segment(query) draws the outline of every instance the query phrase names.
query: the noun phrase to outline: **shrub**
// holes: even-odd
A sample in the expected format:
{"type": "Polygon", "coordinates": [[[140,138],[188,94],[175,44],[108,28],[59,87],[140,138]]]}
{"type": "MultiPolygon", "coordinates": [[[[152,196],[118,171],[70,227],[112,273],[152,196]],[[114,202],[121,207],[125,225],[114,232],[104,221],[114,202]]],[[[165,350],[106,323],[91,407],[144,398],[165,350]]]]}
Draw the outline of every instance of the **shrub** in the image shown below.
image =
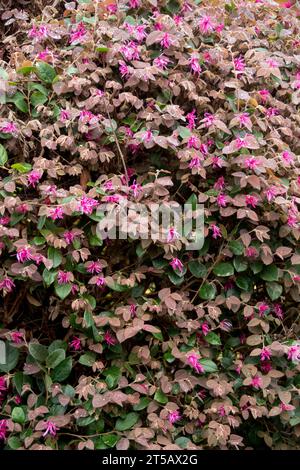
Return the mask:
{"type": "Polygon", "coordinates": [[[2,86],[0,130],[1,261],[0,286],[3,293],[1,339],[6,343],[6,363],[0,366],[0,395],[1,401],[0,438],[5,449],[100,449],[111,448],[164,449],[295,448],[300,431],[298,314],[300,294],[299,205],[300,200],[299,137],[300,68],[299,13],[296,5],[273,6],[268,2],[190,2],[143,0],[100,2],[85,0],[45,7],[41,16],[14,9],[2,13],[5,40],[0,72],[2,86]],[[130,237],[125,240],[101,239],[97,228],[102,216],[99,206],[105,201],[118,205],[125,200],[144,203],[204,204],[204,247],[190,251],[170,226],[165,242],[130,237]]]}

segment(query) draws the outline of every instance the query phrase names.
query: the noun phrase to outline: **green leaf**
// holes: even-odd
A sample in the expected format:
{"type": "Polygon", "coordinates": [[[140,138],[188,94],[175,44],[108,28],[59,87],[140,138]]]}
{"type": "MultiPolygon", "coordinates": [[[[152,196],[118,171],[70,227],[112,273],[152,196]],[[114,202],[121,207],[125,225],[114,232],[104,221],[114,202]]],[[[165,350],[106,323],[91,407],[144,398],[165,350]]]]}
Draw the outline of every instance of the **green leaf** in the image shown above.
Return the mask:
{"type": "Polygon", "coordinates": [[[10,437],[9,437],[7,442],[9,447],[14,450],[18,449],[18,448],[22,447],[22,443],[20,439],[18,437],[14,436],[10,437]]]}
{"type": "Polygon", "coordinates": [[[147,397],[141,397],[141,398],[138,404],[134,405],[133,408],[134,411],[140,411],[144,409],[148,406],[151,401],[151,399],[147,397]]]}
{"type": "Polygon", "coordinates": [[[32,167],[32,165],[28,163],[14,163],[16,164],[12,164],[11,167],[12,168],[18,171],[18,172],[23,174],[28,172],[31,171],[32,167]]]}
{"type": "Polygon", "coordinates": [[[16,348],[12,346],[8,342],[4,342],[5,346],[5,364],[0,363],[0,371],[8,373],[9,372],[16,367],[19,357],[19,349],[16,348]]]}
{"type": "Polygon", "coordinates": [[[154,401],[155,399],[158,403],[165,404],[168,402],[168,398],[161,389],[158,389],[155,394],[154,397],[154,401]]]}
{"type": "Polygon", "coordinates": [[[205,266],[201,263],[198,261],[192,261],[188,263],[188,267],[191,273],[192,274],[197,278],[204,278],[207,272],[207,270],[205,266]]]}
{"type": "Polygon", "coordinates": [[[22,407],[15,407],[12,411],[12,420],[17,423],[22,424],[25,422],[26,418],[24,411],[22,407]]]}
{"type": "Polygon", "coordinates": [[[199,295],[201,299],[206,300],[213,300],[216,296],[217,290],[214,284],[210,284],[207,282],[205,282],[201,288],[199,290],[199,295]]]}
{"type": "Polygon", "coordinates": [[[25,66],[17,69],[17,73],[24,75],[27,75],[36,70],[35,67],[36,66],[25,66]]]}
{"type": "Polygon", "coordinates": [[[213,361],[209,359],[204,358],[199,360],[200,364],[204,367],[205,372],[210,373],[217,372],[218,370],[218,369],[217,365],[213,361]]]}
{"type": "Polygon", "coordinates": [[[235,257],[233,261],[233,263],[234,267],[237,272],[242,272],[247,270],[248,266],[248,262],[241,257],[235,257]]]}
{"type": "Polygon", "coordinates": [[[37,360],[39,362],[43,363],[46,359],[48,355],[48,351],[47,347],[38,343],[29,343],[29,352],[33,358],[37,360]]]}
{"type": "Polygon", "coordinates": [[[68,283],[66,284],[56,284],[55,287],[55,292],[58,297],[62,300],[64,300],[70,293],[72,289],[72,285],[68,283]]]}
{"type": "Polygon", "coordinates": [[[80,356],[79,361],[80,364],[90,367],[93,365],[96,360],[96,354],[93,352],[88,352],[80,356]]]}
{"type": "Polygon", "coordinates": [[[65,350],[63,349],[56,349],[49,354],[46,360],[46,366],[49,368],[53,369],[59,365],[65,358],[65,350]]]}
{"type": "Polygon", "coordinates": [[[227,262],[222,262],[215,266],[213,270],[214,274],[218,276],[225,277],[230,276],[234,274],[234,269],[231,263],[227,262]]]}
{"type": "Polygon", "coordinates": [[[178,286],[182,284],[184,280],[184,277],[182,276],[177,275],[177,270],[176,272],[172,271],[169,271],[168,273],[168,277],[173,284],[177,286],[178,286]]]}
{"type": "Polygon", "coordinates": [[[102,437],[103,443],[107,446],[111,448],[114,447],[120,438],[118,435],[114,434],[110,434],[106,435],[103,435],[102,437]]]}
{"type": "Polygon", "coordinates": [[[229,243],[229,248],[235,256],[236,255],[242,255],[244,252],[244,246],[242,242],[237,240],[234,240],[229,243]]]}
{"type": "Polygon", "coordinates": [[[33,92],[30,98],[30,100],[33,106],[35,107],[42,104],[46,103],[48,101],[48,97],[46,96],[42,93],[38,91],[34,91],[36,92],[33,92]]]}
{"type": "Polygon", "coordinates": [[[180,125],[177,129],[178,133],[179,131],[179,136],[183,139],[187,138],[191,136],[191,132],[188,128],[181,126],[180,125]]]}
{"type": "Polygon", "coordinates": [[[125,419],[120,419],[122,418],[117,419],[115,426],[115,429],[118,431],[125,431],[130,429],[137,423],[139,418],[139,414],[135,412],[131,412],[126,415],[125,419]]]}
{"type": "Polygon", "coordinates": [[[14,103],[17,108],[18,109],[22,112],[24,113],[28,113],[28,105],[25,99],[25,98],[21,92],[18,92],[16,93],[6,101],[14,103]]]}
{"type": "Polygon", "coordinates": [[[1,143],[0,145],[0,164],[1,166],[5,165],[6,161],[7,163],[8,157],[7,152],[5,148],[1,143]]]}
{"type": "Polygon", "coordinates": [[[56,271],[49,271],[45,268],[43,272],[43,279],[47,287],[48,286],[49,286],[55,281],[57,273],[56,271]]]}
{"type": "Polygon", "coordinates": [[[101,239],[96,235],[91,235],[89,238],[89,244],[92,246],[99,246],[99,247],[103,245],[103,240],[101,239]]]}
{"type": "Polygon", "coordinates": [[[48,354],[52,353],[54,351],[59,349],[63,349],[65,352],[67,348],[67,343],[65,341],[61,340],[55,340],[49,345],[48,350],[48,354]]]}
{"type": "Polygon", "coordinates": [[[250,268],[254,274],[256,274],[262,271],[263,267],[264,266],[262,262],[258,261],[255,261],[250,263],[250,268]]]}
{"type": "Polygon", "coordinates": [[[115,282],[111,284],[110,283],[109,288],[112,289],[113,291],[120,292],[124,292],[130,289],[130,287],[125,285],[123,285],[119,284],[115,282]]]}
{"type": "Polygon", "coordinates": [[[24,374],[21,372],[19,371],[14,374],[13,381],[14,386],[16,389],[19,395],[21,395],[22,391],[22,389],[24,382],[24,374]]]}
{"type": "Polygon", "coordinates": [[[251,287],[251,280],[248,276],[242,275],[238,276],[237,275],[236,282],[235,280],[237,286],[242,290],[247,291],[249,291],[251,287]]]}
{"type": "Polygon", "coordinates": [[[42,61],[37,63],[36,67],[36,71],[37,75],[40,79],[46,83],[51,84],[55,78],[56,76],[56,72],[54,68],[47,63],[42,61]]]}
{"type": "Polygon", "coordinates": [[[205,336],[205,341],[212,345],[221,345],[221,341],[219,336],[215,333],[214,332],[210,332],[206,335],[205,336]]]}
{"type": "Polygon", "coordinates": [[[55,268],[59,266],[61,264],[62,260],[62,256],[61,252],[57,249],[53,247],[49,247],[48,250],[48,257],[53,263],[53,268],[55,268]]]}
{"type": "Polygon", "coordinates": [[[101,45],[97,45],[96,47],[96,51],[101,53],[105,53],[109,51],[109,48],[107,46],[101,45]]]}
{"type": "Polygon", "coordinates": [[[192,443],[190,442],[192,441],[188,438],[183,436],[176,438],[175,443],[177,445],[182,449],[187,449],[188,444],[192,443]]]}
{"type": "Polygon", "coordinates": [[[272,301],[274,301],[276,300],[282,295],[283,289],[282,285],[279,284],[275,282],[271,282],[266,284],[266,289],[269,296],[272,301]]]}
{"type": "Polygon", "coordinates": [[[69,357],[64,360],[52,371],[51,376],[53,382],[61,382],[67,379],[69,376],[72,370],[72,359],[73,358],[69,357]]]}
{"type": "Polygon", "coordinates": [[[268,282],[276,281],[278,280],[279,274],[278,268],[274,265],[268,265],[270,266],[266,266],[260,274],[260,277],[265,281],[270,281],[268,282]]]}

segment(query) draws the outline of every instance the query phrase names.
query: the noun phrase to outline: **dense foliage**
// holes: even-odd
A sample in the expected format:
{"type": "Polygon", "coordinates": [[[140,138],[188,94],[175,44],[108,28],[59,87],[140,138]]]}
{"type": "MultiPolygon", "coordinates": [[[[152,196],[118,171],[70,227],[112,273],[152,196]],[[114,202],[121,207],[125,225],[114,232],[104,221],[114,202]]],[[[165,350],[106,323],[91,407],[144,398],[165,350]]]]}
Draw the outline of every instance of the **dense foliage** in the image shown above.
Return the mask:
{"type": "Polygon", "coordinates": [[[0,439],[5,449],[102,449],[109,448],[165,449],[296,448],[300,433],[299,372],[300,231],[300,129],[300,14],[297,4],[268,1],[224,1],[130,0],[110,1],[80,0],[48,2],[16,4],[2,12],[0,78],[0,167],[1,337],[7,347],[7,364],[0,364],[0,439]],[[171,226],[165,243],[139,239],[101,240],[96,229],[101,216],[97,208],[103,200],[118,204],[124,199],[145,203],[170,201],[205,204],[205,242],[202,250],[187,251],[171,226]]]}

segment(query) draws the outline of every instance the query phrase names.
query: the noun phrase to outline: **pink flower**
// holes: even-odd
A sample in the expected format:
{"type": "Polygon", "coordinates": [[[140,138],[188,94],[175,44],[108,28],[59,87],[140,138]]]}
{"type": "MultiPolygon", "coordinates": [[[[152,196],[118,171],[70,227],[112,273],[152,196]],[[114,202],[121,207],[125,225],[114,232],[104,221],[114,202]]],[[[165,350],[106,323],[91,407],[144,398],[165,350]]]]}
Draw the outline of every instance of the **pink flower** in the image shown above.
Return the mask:
{"type": "Polygon", "coordinates": [[[245,256],[249,258],[257,258],[259,254],[256,248],[254,247],[247,247],[245,251],[245,256]]]}
{"type": "Polygon", "coordinates": [[[161,54],[160,56],[154,59],[153,64],[157,67],[162,70],[165,70],[170,62],[169,58],[161,54]]]}
{"type": "Polygon", "coordinates": [[[81,348],[81,342],[80,338],[79,338],[75,336],[74,336],[72,340],[72,341],[69,342],[69,344],[70,348],[76,351],[80,350],[81,348]]]}
{"type": "Polygon", "coordinates": [[[247,195],[245,199],[246,205],[252,207],[252,208],[256,208],[258,202],[258,198],[256,196],[252,195],[247,195]]]}
{"type": "Polygon", "coordinates": [[[221,190],[225,189],[225,181],[223,176],[221,176],[221,178],[220,176],[214,185],[214,189],[221,190]]]}
{"type": "Polygon", "coordinates": [[[262,102],[266,102],[267,98],[270,96],[270,92],[266,89],[261,89],[263,90],[259,90],[258,92],[261,98],[262,102]]]}
{"type": "Polygon", "coordinates": [[[274,307],[274,312],[277,317],[277,318],[282,319],[283,319],[283,315],[284,315],[282,307],[280,304],[274,304],[273,309],[274,307]]]}
{"type": "Polygon", "coordinates": [[[271,58],[266,60],[267,65],[271,68],[277,68],[279,65],[277,61],[271,58]]]}
{"type": "Polygon", "coordinates": [[[250,158],[245,159],[245,167],[248,169],[254,170],[260,165],[260,161],[254,157],[250,157],[250,158]]]}
{"type": "Polygon", "coordinates": [[[278,109],[273,107],[268,107],[270,108],[266,109],[265,113],[267,117],[270,117],[275,116],[279,114],[279,110],[278,109]]]}
{"type": "Polygon", "coordinates": [[[129,186],[130,190],[133,194],[133,195],[135,198],[139,196],[139,195],[142,191],[142,187],[141,185],[136,183],[136,180],[135,180],[132,182],[134,183],[129,186]]]}
{"type": "Polygon", "coordinates": [[[83,213],[88,215],[92,214],[93,210],[99,205],[98,201],[92,198],[86,197],[88,196],[83,196],[79,202],[79,206],[78,209],[83,213]]]}
{"type": "Polygon", "coordinates": [[[199,63],[199,58],[194,54],[192,54],[189,60],[190,70],[191,68],[192,73],[196,74],[196,75],[201,73],[202,69],[199,63]]]}
{"type": "Polygon", "coordinates": [[[109,345],[113,346],[113,345],[117,344],[117,339],[107,330],[105,333],[104,337],[104,341],[109,345]]]}
{"type": "Polygon", "coordinates": [[[0,376],[0,392],[5,392],[7,391],[7,387],[6,378],[2,376],[0,376]]]}
{"type": "Polygon", "coordinates": [[[249,113],[243,113],[238,116],[240,127],[246,126],[251,126],[251,120],[249,116],[249,113]]]}
{"type": "Polygon", "coordinates": [[[108,12],[113,14],[117,12],[118,6],[117,4],[111,3],[113,4],[108,4],[106,7],[106,8],[108,12]]]}
{"type": "Polygon", "coordinates": [[[294,159],[294,157],[289,153],[291,152],[285,151],[282,153],[282,157],[287,164],[289,164],[293,163],[294,159]]]}
{"type": "Polygon", "coordinates": [[[7,425],[7,421],[6,419],[2,419],[1,421],[0,419],[0,441],[5,441],[6,439],[6,435],[8,427],[7,425]]]}
{"type": "Polygon", "coordinates": [[[173,258],[171,262],[169,263],[174,270],[180,270],[178,271],[183,272],[183,263],[177,258],[173,258]]]}
{"type": "Polygon", "coordinates": [[[198,156],[194,157],[193,157],[189,164],[189,168],[191,169],[196,168],[200,168],[201,166],[201,158],[198,156]]]}
{"type": "Polygon", "coordinates": [[[234,61],[234,67],[236,71],[243,72],[245,69],[245,62],[243,57],[241,56],[237,56],[239,57],[234,58],[233,63],[234,61]]]}
{"type": "Polygon", "coordinates": [[[87,31],[85,26],[82,21],[71,31],[70,36],[70,44],[76,44],[80,43],[80,41],[84,39],[87,33],[87,31]]]}
{"type": "Polygon", "coordinates": [[[94,274],[95,273],[99,274],[102,270],[102,266],[100,262],[98,261],[91,261],[87,263],[86,268],[87,272],[94,274]]]}
{"type": "Polygon", "coordinates": [[[211,230],[213,231],[212,238],[217,239],[218,237],[222,237],[221,230],[217,225],[213,224],[210,227],[211,230]]]}
{"type": "Polygon", "coordinates": [[[221,193],[219,193],[219,195],[217,197],[217,203],[219,207],[226,207],[227,203],[227,196],[221,193]]]}
{"type": "Polygon", "coordinates": [[[293,210],[289,210],[288,216],[287,225],[293,228],[295,228],[296,227],[298,223],[298,219],[297,216],[293,210]]]}
{"type": "Polygon", "coordinates": [[[270,349],[266,347],[264,347],[261,351],[260,355],[260,359],[262,362],[268,360],[270,360],[272,354],[271,353],[270,349]]]}
{"type": "Polygon", "coordinates": [[[206,336],[209,332],[210,331],[210,327],[208,323],[207,322],[203,322],[200,328],[201,328],[203,335],[206,336]]]}
{"type": "Polygon", "coordinates": [[[10,134],[17,134],[18,132],[18,130],[16,124],[13,122],[6,122],[0,125],[0,131],[1,133],[10,134]]]}
{"type": "Polygon", "coordinates": [[[135,9],[139,7],[140,5],[140,1],[138,0],[130,0],[129,3],[129,7],[133,9],[135,9]]]}
{"type": "Polygon", "coordinates": [[[41,179],[42,175],[42,173],[38,171],[32,170],[27,176],[28,181],[29,185],[35,188],[37,183],[41,179]]]}
{"type": "Polygon", "coordinates": [[[188,148],[193,148],[198,149],[199,147],[199,141],[197,137],[196,136],[193,136],[189,137],[187,145],[188,148]]]}
{"type": "Polygon", "coordinates": [[[204,373],[204,371],[205,371],[203,366],[199,361],[199,360],[198,356],[194,353],[191,354],[187,356],[187,361],[190,366],[198,373],[204,373]]]}
{"type": "Polygon", "coordinates": [[[188,129],[192,130],[195,129],[196,125],[196,110],[194,109],[193,108],[192,112],[188,113],[186,117],[186,118],[188,122],[188,129]]]}
{"type": "Polygon", "coordinates": [[[300,361],[300,345],[298,344],[291,346],[288,350],[288,360],[295,362],[296,362],[300,361]]]}
{"type": "Polygon", "coordinates": [[[96,285],[99,287],[103,287],[106,283],[105,278],[102,276],[97,276],[96,281],[96,285]]]}
{"type": "Polygon", "coordinates": [[[25,263],[23,262],[28,261],[32,259],[32,255],[30,251],[30,247],[23,247],[17,249],[17,260],[21,263],[25,263]]]}
{"type": "Polygon", "coordinates": [[[252,387],[257,389],[262,388],[262,378],[258,376],[254,376],[251,381],[251,385],[252,387]]]}
{"type": "Polygon", "coordinates": [[[279,403],[281,404],[279,405],[281,409],[283,412],[288,411],[292,411],[296,408],[292,405],[288,404],[286,404],[282,402],[283,403],[279,403]]]}
{"type": "Polygon", "coordinates": [[[136,312],[137,310],[137,305],[133,304],[131,304],[129,310],[130,313],[132,318],[135,318],[137,314],[136,312]]]}
{"type": "Polygon", "coordinates": [[[60,207],[54,207],[56,208],[52,208],[49,210],[49,214],[48,216],[53,220],[63,219],[64,217],[64,213],[62,208],[60,207]]]}
{"type": "Polygon", "coordinates": [[[68,120],[69,120],[71,115],[69,110],[65,109],[62,109],[60,112],[60,114],[59,119],[63,122],[67,121],[68,120]]]}
{"type": "Polygon", "coordinates": [[[124,61],[119,61],[119,71],[121,75],[122,78],[126,77],[130,75],[129,69],[128,67],[124,61]]]}
{"type": "Polygon", "coordinates": [[[175,15],[173,18],[176,25],[177,26],[179,26],[183,19],[182,16],[178,15],[175,15]]]}
{"type": "Polygon", "coordinates": [[[67,244],[71,244],[72,243],[76,236],[72,231],[65,231],[63,235],[64,238],[67,244]]]}
{"type": "Polygon", "coordinates": [[[222,168],[224,163],[221,157],[217,156],[213,156],[212,158],[213,168],[222,168]]]}
{"type": "Polygon", "coordinates": [[[174,227],[170,227],[168,231],[167,240],[168,244],[169,243],[179,238],[180,236],[180,235],[176,230],[174,227]]]}
{"type": "Polygon", "coordinates": [[[214,31],[214,26],[213,24],[210,16],[203,16],[200,21],[199,24],[199,28],[201,33],[204,34],[209,34],[214,31]]]}
{"type": "Polygon", "coordinates": [[[168,417],[169,422],[172,424],[173,424],[180,420],[181,418],[181,417],[180,413],[176,410],[176,411],[169,412],[168,417]]]}
{"type": "Polygon", "coordinates": [[[138,44],[133,41],[129,41],[126,45],[121,46],[120,51],[125,59],[129,61],[135,60],[139,60],[140,58],[140,56],[138,48],[138,44]]]}
{"type": "Polygon", "coordinates": [[[210,127],[214,124],[215,118],[215,116],[213,114],[209,113],[204,113],[204,119],[200,122],[203,122],[204,123],[206,127],[210,127]]]}
{"type": "Polygon", "coordinates": [[[275,186],[270,186],[265,192],[266,197],[269,203],[275,198],[278,192],[278,188],[275,186]]]}
{"type": "Polygon", "coordinates": [[[262,302],[258,307],[259,316],[261,316],[261,317],[265,314],[269,312],[269,306],[264,302],[262,302]]]}
{"type": "Polygon", "coordinates": [[[58,428],[55,423],[54,423],[51,421],[46,421],[45,425],[46,429],[44,433],[43,432],[43,437],[45,437],[49,434],[54,437],[55,437],[58,430],[58,428]]]}
{"type": "Polygon", "coordinates": [[[74,278],[72,272],[66,271],[60,271],[62,270],[58,271],[57,280],[60,285],[69,283],[69,282],[73,281],[74,278]]]}
{"type": "Polygon", "coordinates": [[[47,48],[45,50],[41,51],[37,54],[37,59],[48,63],[49,59],[53,62],[53,58],[54,60],[55,56],[52,51],[47,48]]]}
{"type": "Polygon", "coordinates": [[[0,225],[4,225],[3,226],[7,225],[10,221],[10,217],[8,216],[2,216],[4,217],[0,217],[0,225]]]}
{"type": "Polygon", "coordinates": [[[222,405],[218,408],[218,412],[219,416],[223,417],[227,415],[226,411],[224,407],[224,405],[222,405]]]}
{"type": "Polygon", "coordinates": [[[30,30],[28,33],[28,37],[32,39],[39,40],[40,40],[44,39],[48,37],[48,27],[45,25],[40,25],[38,28],[34,25],[30,30]]]}
{"type": "Polygon", "coordinates": [[[20,213],[24,214],[29,211],[29,206],[25,203],[24,203],[20,204],[20,205],[16,207],[16,212],[22,214],[20,213]]]}
{"type": "Polygon", "coordinates": [[[14,282],[9,278],[4,278],[0,283],[0,289],[6,292],[11,292],[15,286],[14,282]]]}
{"type": "Polygon", "coordinates": [[[165,32],[163,37],[160,43],[160,44],[162,47],[167,49],[168,48],[173,44],[173,41],[170,36],[167,32],[165,32]]]}
{"type": "Polygon", "coordinates": [[[18,344],[22,343],[22,342],[24,339],[24,334],[20,332],[16,331],[14,331],[10,333],[11,339],[14,343],[18,344]]]}

